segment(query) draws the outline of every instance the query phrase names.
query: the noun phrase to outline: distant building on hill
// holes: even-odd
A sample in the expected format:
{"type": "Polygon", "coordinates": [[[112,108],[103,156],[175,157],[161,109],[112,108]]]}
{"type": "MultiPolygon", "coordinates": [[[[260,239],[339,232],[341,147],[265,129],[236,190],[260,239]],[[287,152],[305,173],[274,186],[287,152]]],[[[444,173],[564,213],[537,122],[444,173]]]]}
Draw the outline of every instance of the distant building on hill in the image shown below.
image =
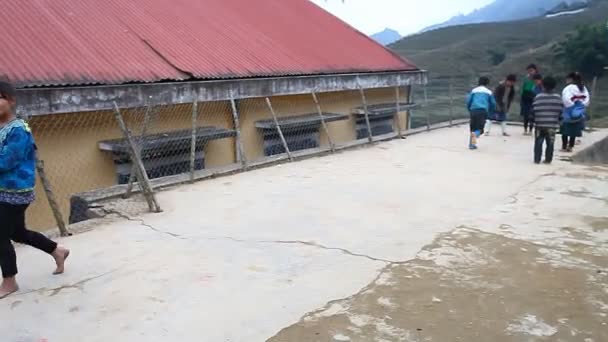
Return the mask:
{"type": "Polygon", "coordinates": [[[575,14],[583,12],[589,8],[589,4],[583,0],[579,2],[571,2],[573,3],[563,2],[557,6],[546,13],[545,17],[550,18],[559,16],[575,14]]]}

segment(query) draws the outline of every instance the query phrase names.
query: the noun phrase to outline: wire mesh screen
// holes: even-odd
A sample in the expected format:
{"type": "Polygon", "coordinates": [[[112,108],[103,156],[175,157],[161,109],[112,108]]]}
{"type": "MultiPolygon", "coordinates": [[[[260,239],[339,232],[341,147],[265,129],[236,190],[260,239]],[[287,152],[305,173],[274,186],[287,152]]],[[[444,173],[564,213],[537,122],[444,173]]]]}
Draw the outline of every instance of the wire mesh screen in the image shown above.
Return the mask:
{"type": "Polygon", "coordinates": [[[477,83],[477,77],[473,75],[458,76],[442,75],[430,75],[427,86],[423,87],[414,88],[413,97],[414,101],[420,103],[422,106],[420,110],[413,112],[411,120],[412,128],[418,128],[443,122],[448,122],[468,118],[469,114],[466,108],[465,101],[467,95],[470,91],[477,83]]]}
{"type": "MultiPolygon", "coordinates": [[[[46,173],[54,189],[61,212],[66,220],[70,217],[72,197],[73,194],[111,186],[116,184],[117,178],[115,167],[110,155],[106,155],[100,152],[97,142],[120,137],[121,133],[115,121],[113,113],[109,111],[72,114],[62,114],[32,117],[29,122],[38,147],[39,158],[45,162],[46,173]]],[[[28,223],[34,228],[43,229],[55,226],[52,213],[47,202],[43,200],[44,194],[42,187],[36,186],[36,194],[39,200],[33,203],[28,218],[28,223]]],[[[125,119],[131,123],[140,121],[143,116],[144,109],[136,109],[125,112],[125,119]]]]}
{"type": "MultiPolygon", "coordinates": [[[[421,124],[449,118],[443,114],[429,118],[426,110],[415,106],[410,87],[367,89],[282,96],[250,98],[205,102],[195,101],[177,104],[155,104],[152,97],[145,106],[104,111],[46,115],[32,117],[29,121],[39,148],[39,159],[44,161],[45,176],[52,188],[60,216],[71,225],[109,212],[133,213],[148,207],[153,211],[153,203],[158,211],[162,205],[155,202],[153,189],[188,182],[284,159],[296,159],[303,156],[396,137],[421,124]],[[118,204],[106,204],[105,199],[131,198],[118,204]]],[[[41,186],[37,191],[39,200],[35,203],[28,219],[33,229],[44,230],[59,224],[45,197],[45,192],[41,186]]],[[[451,103],[448,96],[440,94],[443,88],[439,87],[430,94],[445,109],[451,103]]]]}

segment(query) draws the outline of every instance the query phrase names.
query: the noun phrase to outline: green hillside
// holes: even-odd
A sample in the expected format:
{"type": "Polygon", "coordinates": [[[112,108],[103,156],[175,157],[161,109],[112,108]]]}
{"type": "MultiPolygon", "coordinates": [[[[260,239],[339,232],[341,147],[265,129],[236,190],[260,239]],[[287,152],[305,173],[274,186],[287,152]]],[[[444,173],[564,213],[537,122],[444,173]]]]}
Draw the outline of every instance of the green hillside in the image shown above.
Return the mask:
{"type": "Polygon", "coordinates": [[[517,62],[525,60],[524,64],[532,62],[537,62],[547,68],[555,68],[550,47],[579,25],[594,23],[605,23],[608,18],[608,2],[599,2],[591,9],[582,13],[552,18],[538,18],[513,22],[478,24],[458,26],[440,29],[407,37],[391,45],[390,48],[414,61],[419,67],[427,69],[436,74],[459,74],[483,71],[501,71],[510,69],[512,65],[517,64],[517,71],[523,69],[517,62]],[[497,66],[493,65],[489,50],[499,53],[504,52],[507,60],[497,66]]]}
{"type": "MultiPolygon", "coordinates": [[[[444,115],[448,105],[446,101],[450,86],[460,105],[462,96],[473,84],[479,75],[490,75],[495,82],[509,73],[524,74],[526,65],[536,63],[544,74],[553,74],[559,77],[570,71],[559,65],[553,55],[552,47],[580,25],[589,24],[605,24],[608,17],[608,1],[597,1],[592,8],[582,13],[551,18],[538,18],[512,22],[465,25],[440,29],[407,37],[389,46],[393,50],[411,60],[418,66],[429,71],[429,82],[428,96],[431,102],[436,101],[442,109],[433,115],[444,115]]],[[[601,115],[608,118],[608,96],[601,96],[598,100],[601,104],[601,115]]],[[[608,95],[608,82],[605,77],[598,86],[608,95]]],[[[608,125],[608,119],[602,119],[603,125],[608,125]]]]}

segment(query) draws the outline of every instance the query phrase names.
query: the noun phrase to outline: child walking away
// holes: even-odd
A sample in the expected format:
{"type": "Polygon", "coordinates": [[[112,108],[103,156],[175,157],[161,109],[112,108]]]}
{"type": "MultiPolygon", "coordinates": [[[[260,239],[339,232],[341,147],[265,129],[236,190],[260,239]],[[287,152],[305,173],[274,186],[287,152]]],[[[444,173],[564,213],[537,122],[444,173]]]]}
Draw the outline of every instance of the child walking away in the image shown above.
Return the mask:
{"type": "Polygon", "coordinates": [[[527,68],[527,72],[528,74],[524,81],[522,88],[521,99],[521,112],[520,114],[522,117],[524,125],[524,135],[528,135],[532,133],[533,128],[532,115],[532,111],[533,103],[538,91],[537,86],[537,80],[535,80],[535,77],[538,73],[538,67],[534,64],[530,64],[527,68]]]}
{"type": "Polygon", "coordinates": [[[487,77],[481,77],[478,83],[478,87],[474,88],[468,96],[467,101],[467,108],[470,113],[470,130],[469,149],[473,150],[477,149],[477,140],[483,133],[488,115],[496,110],[496,102],[491,90],[488,87],[490,83],[490,79],[487,77]]]}
{"type": "Polygon", "coordinates": [[[509,136],[506,130],[507,125],[506,124],[507,116],[510,110],[515,94],[514,86],[517,81],[516,75],[510,74],[497,86],[494,92],[497,105],[495,112],[490,112],[486,123],[485,134],[490,135],[493,121],[499,123],[501,126],[503,136],[509,136]]]}
{"type": "Polygon", "coordinates": [[[562,141],[562,151],[567,152],[572,152],[577,137],[581,137],[586,123],[586,112],[587,108],[590,104],[590,96],[588,91],[584,84],[582,77],[577,71],[568,75],[567,79],[569,84],[563,91],[562,96],[563,104],[565,108],[563,118],[563,122],[561,127],[562,141]]]}
{"type": "Polygon", "coordinates": [[[556,80],[552,77],[546,77],[543,81],[543,92],[537,95],[533,104],[533,109],[536,127],[535,132],[534,163],[539,164],[541,161],[544,143],[546,142],[546,150],[544,163],[549,164],[552,162],[553,158],[555,138],[556,132],[559,127],[559,121],[563,111],[563,103],[560,95],[554,92],[557,84],[556,80]]]}
{"type": "Polygon", "coordinates": [[[0,82],[0,263],[3,279],[0,289],[0,299],[1,299],[19,290],[16,280],[17,270],[16,252],[10,240],[29,245],[47,253],[52,256],[56,264],[55,274],[60,274],[64,272],[64,263],[69,254],[69,250],[61,247],[40,233],[27,230],[25,224],[25,211],[34,200],[35,168],[35,146],[32,134],[24,121],[16,118],[14,114],[16,91],[9,83],[0,82]]]}

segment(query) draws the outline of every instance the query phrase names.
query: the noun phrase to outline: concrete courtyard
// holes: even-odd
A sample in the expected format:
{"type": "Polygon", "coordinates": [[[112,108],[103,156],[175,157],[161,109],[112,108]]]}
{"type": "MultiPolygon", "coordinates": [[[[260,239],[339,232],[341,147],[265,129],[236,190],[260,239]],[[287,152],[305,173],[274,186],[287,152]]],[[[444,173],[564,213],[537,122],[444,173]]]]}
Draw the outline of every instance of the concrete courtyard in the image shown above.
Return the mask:
{"type": "MultiPolygon", "coordinates": [[[[522,136],[518,128],[511,128],[513,137],[483,137],[478,152],[466,150],[467,128],[462,126],[427,133],[351,151],[263,169],[176,188],[157,194],[164,213],[102,221],[92,230],[60,241],[73,250],[64,276],[52,277],[52,259],[28,247],[18,247],[21,292],[0,301],[1,341],[13,342],[256,341],[567,341],[608,342],[608,167],[575,165],[558,157],[552,166],[532,164],[533,137],[522,136]]],[[[585,136],[583,144],[588,145],[608,135],[606,130],[585,136]]]]}

